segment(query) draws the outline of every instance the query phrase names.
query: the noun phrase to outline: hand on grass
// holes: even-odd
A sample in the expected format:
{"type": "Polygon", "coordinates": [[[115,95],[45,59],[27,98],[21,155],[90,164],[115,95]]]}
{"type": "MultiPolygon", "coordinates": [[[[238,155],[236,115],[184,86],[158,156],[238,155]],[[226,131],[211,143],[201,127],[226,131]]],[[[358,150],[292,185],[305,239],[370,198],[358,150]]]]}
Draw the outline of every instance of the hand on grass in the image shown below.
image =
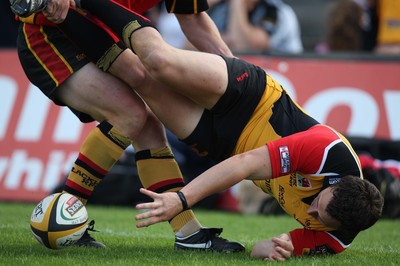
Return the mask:
{"type": "Polygon", "coordinates": [[[289,235],[287,234],[281,234],[280,236],[274,237],[270,240],[263,240],[258,242],[254,247],[251,253],[252,257],[260,258],[266,261],[284,261],[292,256],[294,248],[289,235]]]}
{"type": "Polygon", "coordinates": [[[137,223],[136,226],[138,228],[146,227],[157,223],[170,220],[180,212],[182,211],[182,205],[177,193],[169,192],[159,194],[146,189],[141,188],[140,192],[152,198],[154,201],[152,202],[137,204],[135,209],[141,210],[145,210],[144,212],[139,214],[135,216],[135,221],[144,220],[137,223]]]}

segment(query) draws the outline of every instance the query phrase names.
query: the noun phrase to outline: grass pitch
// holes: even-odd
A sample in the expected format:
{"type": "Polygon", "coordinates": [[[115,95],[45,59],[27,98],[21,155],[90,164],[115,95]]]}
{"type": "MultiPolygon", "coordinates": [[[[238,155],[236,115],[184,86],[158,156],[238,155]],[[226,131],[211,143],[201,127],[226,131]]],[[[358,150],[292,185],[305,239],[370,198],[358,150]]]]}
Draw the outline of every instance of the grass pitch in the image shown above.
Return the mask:
{"type": "MultiPolygon", "coordinates": [[[[137,212],[134,208],[118,207],[88,206],[89,218],[96,220],[95,228],[101,232],[91,233],[96,239],[105,243],[108,248],[100,249],[70,247],[60,250],[50,250],[41,245],[33,238],[29,225],[30,216],[35,204],[0,202],[0,265],[14,266],[25,265],[69,265],[101,266],[106,265],[172,265],[177,266],[182,265],[231,265],[263,265],[267,263],[249,256],[251,249],[258,240],[269,238],[299,226],[294,220],[287,216],[264,216],[256,215],[252,216],[204,210],[195,210],[198,218],[204,226],[213,227],[224,227],[222,237],[232,240],[237,240],[243,243],[247,249],[245,253],[223,254],[205,252],[173,251],[174,238],[168,223],[159,224],[143,229],[136,229],[134,216],[137,212]]],[[[286,265],[364,265],[400,265],[400,220],[381,220],[373,227],[359,235],[347,251],[335,256],[321,257],[294,258],[279,264],[286,265]]]]}

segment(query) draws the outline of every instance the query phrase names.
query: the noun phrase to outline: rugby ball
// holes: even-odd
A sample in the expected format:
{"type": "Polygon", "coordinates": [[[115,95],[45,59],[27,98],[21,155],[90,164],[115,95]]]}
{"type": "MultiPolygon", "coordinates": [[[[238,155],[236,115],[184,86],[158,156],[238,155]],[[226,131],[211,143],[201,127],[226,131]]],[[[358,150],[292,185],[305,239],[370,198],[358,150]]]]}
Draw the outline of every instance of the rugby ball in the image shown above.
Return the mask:
{"type": "Polygon", "coordinates": [[[32,213],[30,221],[30,225],[33,236],[37,239],[39,243],[50,249],[60,249],[74,244],[81,238],[88,226],[88,213],[83,203],[76,197],[67,193],[55,193],[46,197],[36,205],[32,213]]]}

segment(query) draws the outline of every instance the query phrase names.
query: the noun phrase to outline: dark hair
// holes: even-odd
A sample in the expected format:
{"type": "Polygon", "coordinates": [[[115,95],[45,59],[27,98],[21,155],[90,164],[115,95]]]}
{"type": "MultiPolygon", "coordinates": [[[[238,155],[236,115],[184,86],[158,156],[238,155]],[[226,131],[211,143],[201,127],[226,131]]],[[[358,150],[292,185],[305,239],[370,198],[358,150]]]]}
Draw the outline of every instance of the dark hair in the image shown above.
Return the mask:
{"type": "Polygon", "coordinates": [[[361,7],[356,3],[352,0],[339,0],[334,2],[330,8],[330,12],[328,17],[327,40],[327,44],[331,51],[357,51],[362,50],[362,41],[363,35],[361,23],[362,23],[362,17],[363,11],[361,7]]]}
{"type": "Polygon", "coordinates": [[[373,184],[368,181],[355,176],[345,176],[337,183],[332,186],[332,190],[333,196],[327,206],[327,213],[333,218],[339,221],[340,225],[339,230],[357,233],[370,227],[381,217],[384,200],[380,192],[373,184]]]}

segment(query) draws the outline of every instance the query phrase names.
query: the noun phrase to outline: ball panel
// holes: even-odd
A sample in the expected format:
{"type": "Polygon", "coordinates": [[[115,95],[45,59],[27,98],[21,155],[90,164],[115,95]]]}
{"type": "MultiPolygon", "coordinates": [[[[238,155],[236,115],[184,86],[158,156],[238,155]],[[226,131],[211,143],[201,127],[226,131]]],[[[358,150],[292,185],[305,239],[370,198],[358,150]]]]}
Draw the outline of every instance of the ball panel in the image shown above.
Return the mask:
{"type": "Polygon", "coordinates": [[[86,209],[83,203],[79,199],[72,195],[68,194],[62,194],[55,202],[50,214],[48,230],[52,232],[69,230],[77,227],[81,224],[85,223],[88,219],[88,214],[86,209]]]}
{"type": "Polygon", "coordinates": [[[85,223],[78,227],[70,230],[51,232],[48,233],[49,244],[51,248],[56,249],[57,249],[73,245],[74,244],[80,239],[86,230],[87,228],[87,222],[85,222],[85,223]]]}
{"type": "Polygon", "coordinates": [[[47,211],[52,209],[54,205],[56,200],[61,196],[61,193],[56,193],[46,197],[40,202],[37,205],[34,209],[31,216],[31,221],[30,223],[33,228],[43,231],[47,231],[48,229],[48,224],[50,213],[51,212],[47,211]]]}
{"type": "Polygon", "coordinates": [[[38,230],[35,228],[31,226],[31,228],[34,238],[41,244],[47,247],[47,248],[51,248],[48,239],[48,235],[47,231],[44,231],[38,230]]]}

